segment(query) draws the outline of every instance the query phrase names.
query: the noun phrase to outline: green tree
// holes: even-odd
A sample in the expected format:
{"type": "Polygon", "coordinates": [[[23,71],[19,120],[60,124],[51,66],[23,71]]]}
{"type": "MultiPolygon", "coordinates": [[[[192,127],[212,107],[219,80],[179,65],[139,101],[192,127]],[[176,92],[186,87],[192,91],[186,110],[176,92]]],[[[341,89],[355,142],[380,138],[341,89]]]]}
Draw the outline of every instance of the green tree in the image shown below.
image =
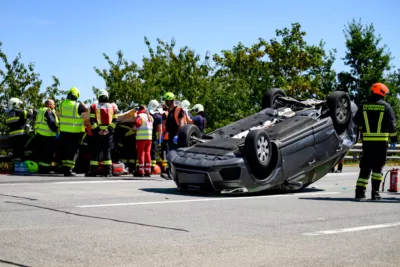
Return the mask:
{"type": "Polygon", "coordinates": [[[380,35],[376,35],[374,27],[372,23],[369,25],[363,25],[359,19],[358,23],[354,18],[344,29],[344,34],[346,38],[346,47],[347,49],[345,57],[343,59],[346,66],[350,67],[350,71],[341,72],[338,76],[340,90],[348,91],[350,95],[354,98],[356,104],[360,104],[362,100],[366,98],[369,94],[370,88],[374,82],[384,81],[385,73],[391,69],[391,53],[386,51],[387,45],[380,45],[382,39],[380,35]]]}
{"type": "MultiPolygon", "coordinates": [[[[105,89],[109,90],[110,100],[115,102],[118,106],[119,110],[126,111],[132,108],[140,101],[141,89],[141,82],[138,78],[138,73],[139,67],[135,62],[126,60],[121,50],[117,51],[117,61],[113,62],[109,56],[103,52],[103,56],[109,65],[109,69],[105,69],[101,70],[96,67],[93,68],[97,74],[105,80],[105,89]]],[[[97,97],[96,98],[97,93],[100,88],[93,87],[94,99],[91,101],[96,101],[97,97]]]]}
{"type": "Polygon", "coordinates": [[[7,105],[9,99],[13,97],[19,97],[24,103],[24,107],[39,108],[43,105],[44,100],[49,97],[55,99],[60,94],[59,85],[59,80],[53,75],[53,84],[45,88],[44,92],[39,92],[42,85],[42,81],[34,69],[35,65],[31,62],[27,66],[21,62],[21,54],[18,54],[11,62],[2,50],[2,44],[0,41],[0,59],[2,64],[0,66],[0,102],[2,105],[2,109],[0,121],[0,131],[6,131],[8,130],[5,124],[5,118],[4,109],[7,105]]]}
{"type": "Polygon", "coordinates": [[[266,47],[266,53],[269,58],[268,64],[273,80],[272,82],[274,87],[278,87],[286,89],[288,95],[294,97],[300,98],[319,97],[324,97],[332,91],[336,83],[336,73],[332,70],[332,66],[335,60],[336,49],[327,53],[324,48],[325,44],[322,39],[318,46],[314,45],[308,45],[304,38],[307,33],[301,29],[300,23],[293,23],[291,29],[287,28],[276,30],[276,37],[271,39],[268,44],[266,40],[261,40],[262,44],[266,47]]]}

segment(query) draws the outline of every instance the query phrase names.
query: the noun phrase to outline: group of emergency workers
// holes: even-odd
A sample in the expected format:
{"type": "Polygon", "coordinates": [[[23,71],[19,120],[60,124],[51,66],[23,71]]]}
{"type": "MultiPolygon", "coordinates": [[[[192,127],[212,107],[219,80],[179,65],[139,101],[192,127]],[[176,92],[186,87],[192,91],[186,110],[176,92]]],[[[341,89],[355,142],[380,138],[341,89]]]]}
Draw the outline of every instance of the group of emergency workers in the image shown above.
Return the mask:
{"type": "Polygon", "coordinates": [[[45,101],[44,106],[37,111],[33,109],[23,109],[21,100],[17,98],[11,98],[8,103],[8,109],[6,117],[13,153],[13,162],[25,161],[24,150],[33,139],[39,174],[54,174],[51,164],[56,152],[56,143],[59,138],[62,169],[64,176],[76,176],[73,171],[80,147],[86,136],[92,137],[91,154],[89,170],[85,175],[90,177],[99,175],[99,164],[103,164],[103,175],[107,177],[112,176],[113,168],[113,159],[118,158],[134,176],[148,177],[153,173],[160,174],[164,178],[169,179],[167,172],[168,167],[166,157],[169,151],[177,148],[177,135],[180,127],[188,123],[195,124],[203,133],[206,126],[206,122],[203,105],[197,103],[189,110],[190,102],[186,100],[182,101],[179,106],[174,94],[169,92],[164,95],[161,104],[156,100],[151,100],[147,106],[141,105],[137,108],[133,119],[126,121],[118,121],[119,110],[116,104],[110,102],[107,90],[99,90],[97,97],[98,101],[88,107],[83,103],[78,101],[81,92],[75,86],[67,92],[67,97],[56,108],[53,100],[49,99],[45,101]],[[30,134],[27,124],[34,119],[34,131],[30,134]],[[191,112],[197,113],[194,117],[191,112]],[[160,162],[161,167],[156,164],[160,162]]]}
{"type": "MultiPolygon", "coordinates": [[[[202,133],[207,125],[202,104],[196,104],[189,110],[190,103],[185,99],[179,106],[175,96],[171,91],[164,94],[162,103],[152,99],[147,106],[141,105],[138,109],[132,122],[118,122],[118,108],[114,103],[110,103],[107,90],[100,90],[98,97],[98,103],[91,104],[89,108],[78,100],[80,96],[79,90],[74,87],[68,91],[66,100],[62,101],[56,111],[54,101],[48,99],[38,111],[21,109],[22,101],[17,98],[11,98],[9,102],[6,122],[10,129],[9,133],[13,150],[13,161],[22,160],[25,146],[31,138],[25,128],[28,120],[35,117],[35,135],[37,147],[39,173],[51,174],[51,162],[55,152],[56,139],[60,137],[62,165],[64,176],[75,176],[73,171],[81,143],[86,134],[92,136],[94,144],[90,164],[90,168],[86,176],[97,176],[101,153],[106,176],[112,176],[112,159],[111,151],[114,147],[121,161],[127,165],[130,173],[136,176],[149,176],[153,173],[159,173],[168,180],[166,155],[169,151],[177,149],[178,130],[185,124],[195,124],[202,133]],[[87,120],[83,119],[82,115],[87,112],[91,113],[87,120]],[[162,162],[160,170],[156,164],[157,160],[162,162]],[[197,114],[193,117],[190,111],[197,114]]],[[[393,109],[383,98],[389,93],[388,87],[381,83],[372,84],[370,97],[360,105],[353,121],[360,130],[362,143],[362,152],[359,176],[356,183],[355,198],[359,200],[366,198],[365,193],[369,178],[371,175],[371,199],[380,200],[379,188],[382,181],[382,173],[386,160],[389,141],[391,149],[396,147],[397,141],[396,119],[393,109]]]]}

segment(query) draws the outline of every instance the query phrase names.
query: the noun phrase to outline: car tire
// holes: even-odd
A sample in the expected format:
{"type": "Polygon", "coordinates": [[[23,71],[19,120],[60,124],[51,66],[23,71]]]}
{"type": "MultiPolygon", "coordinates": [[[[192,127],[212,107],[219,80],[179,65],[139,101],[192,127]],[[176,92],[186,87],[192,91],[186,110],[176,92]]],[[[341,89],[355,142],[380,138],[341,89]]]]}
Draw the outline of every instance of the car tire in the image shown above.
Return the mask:
{"type": "Polygon", "coordinates": [[[277,97],[287,97],[286,92],[279,88],[270,88],[265,94],[262,99],[262,110],[268,108],[274,108],[274,109],[278,108],[276,101],[277,97]]]}
{"type": "Polygon", "coordinates": [[[243,153],[247,161],[254,176],[260,179],[264,179],[263,175],[268,172],[268,168],[272,157],[272,148],[271,144],[270,139],[266,131],[262,130],[251,130],[247,135],[245,139],[245,145],[244,143],[243,153]]]}
{"type": "Polygon", "coordinates": [[[192,124],[187,124],[183,126],[182,126],[179,131],[178,134],[178,147],[189,147],[194,145],[191,140],[191,137],[194,136],[199,138],[201,137],[201,133],[199,129],[196,125],[192,124]]]}
{"type": "Polygon", "coordinates": [[[348,126],[351,120],[352,114],[351,105],[351,101],[349,96],[346,92],[340,91],[334,91],[329,95],[327,99],[327,103],[329,110],[330,115],[336,130],[338,134],[342,134],[348,126]]]}

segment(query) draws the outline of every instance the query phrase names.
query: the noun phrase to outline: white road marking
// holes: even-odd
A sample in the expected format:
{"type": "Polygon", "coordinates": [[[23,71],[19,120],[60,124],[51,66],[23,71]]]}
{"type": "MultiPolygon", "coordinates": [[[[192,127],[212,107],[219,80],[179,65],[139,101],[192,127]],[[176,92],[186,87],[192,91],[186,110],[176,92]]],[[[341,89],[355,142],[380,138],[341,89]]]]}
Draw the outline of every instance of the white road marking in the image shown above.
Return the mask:
{"type": "Polygon", "coordinates": [[[171,181],[162,179],[158,180],[153,179],[151,180],[102,180],[82,181],[70,181],[50,182],[43,181],[43,182],[22,183],[18,183],[13,182],[7,183],[0,183],[0,186],[15,186],[32,185],[47,184],[45,185],[52,184],[96,184],[117,183],[137,183],[152,182],[156,182],[171,181]]]}
{"type": "Polygon", "coordinates": [[[295,196],[299,196],[322,195],[328,195],[339,194],[342,192],[315,192],[311,193],[296,193],[292,194],[272,195],[257,196],[241,197],[225,197],[205,198],[187,199],[179,200],[165,201],[143,202],[120,203],[110,204],[87,205],[74,206],[80,208],[89,208],[102,207],[125,206],[142,205],[165,204],[178,203],[199,202],[214,201],[235,200],[258,199],[267,198],[282,197],[295,196]]]}
{"type": "MultiPolygon", "coordinates": [[[[357,175],[360,173],[358,172],[343,172],[341,173],[329,173],[324,176],[324,177],[339,176],[344,176],[357,175]]],[[[321,179],[323,179],[322,177],[321,179]]]]}
{"type": "Polygon", "coordinates": [[[375,229],[385,228],[392,227],[396,227],[400,226],[400,222],[394,222],[396,223],[391,223],[375,225],[365,226],[349,228],[347,228],[332,230],[320,231],[307,233],[303,233],[303,235],[314,236],[327,235],[334,234],[338,234],[342,233],[351,232],[361,231],[375,229]]]}
{"type": "Polygon", "coordinates": [[[50,184],[95,184],[112,183],[123,183],[142,182],[147,182],[160,181],[158,180],[97,180],[93,181],[74,181],[56,182],[50,182],[50,184]]]}

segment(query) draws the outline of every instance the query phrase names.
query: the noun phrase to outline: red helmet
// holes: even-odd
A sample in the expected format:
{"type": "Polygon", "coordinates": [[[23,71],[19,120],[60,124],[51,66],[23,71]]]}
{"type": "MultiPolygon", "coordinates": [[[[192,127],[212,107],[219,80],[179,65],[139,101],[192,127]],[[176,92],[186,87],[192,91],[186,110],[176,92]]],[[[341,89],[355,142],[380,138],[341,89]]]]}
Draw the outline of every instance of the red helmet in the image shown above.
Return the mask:
{"type": "Polygon", "coordinates": [[[384,96],[388,94],[389,92],[389,90],[387,86],[382,83],[376,83],[372,85],[371,92],[378,95],[384,96]]]}

